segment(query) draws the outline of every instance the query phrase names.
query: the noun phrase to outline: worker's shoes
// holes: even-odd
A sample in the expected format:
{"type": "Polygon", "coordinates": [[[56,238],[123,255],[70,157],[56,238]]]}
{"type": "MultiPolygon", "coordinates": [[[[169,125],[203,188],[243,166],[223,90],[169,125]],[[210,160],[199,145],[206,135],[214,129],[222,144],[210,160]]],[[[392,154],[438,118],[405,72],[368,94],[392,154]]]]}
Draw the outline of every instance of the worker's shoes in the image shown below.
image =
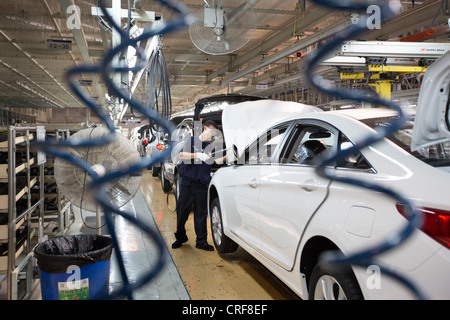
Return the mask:
{"type": "Polygon", "coordinates": [[[196,243],[196,248],[208,251],[214,251],[214,247],[208,244],[207,242],[202,242],[204,243],[196,243]]]}
{"type": "Polygon", "coordinates": [[[182,244],[188,241],[188,238],[186,237],[180,240],[178,239],[173,243],[172,244],[172,248],[174,249],[179,248],[183,245],[182,244]]]}
{"type": "MultiPolygon", "coordinates": [[[[214,247],[210,245],[206,242],[202,242],[200,243],[196,243],[195,247],[199,249],[205,250],[208,251],[214,251],[214,247]]],[[[185,237],[184,238],[178,239],[176,241],[172,243],[172,248],[174,249],[179,248],[183,245],[182,244],[187,242],[189,238],[185,237]]]]}

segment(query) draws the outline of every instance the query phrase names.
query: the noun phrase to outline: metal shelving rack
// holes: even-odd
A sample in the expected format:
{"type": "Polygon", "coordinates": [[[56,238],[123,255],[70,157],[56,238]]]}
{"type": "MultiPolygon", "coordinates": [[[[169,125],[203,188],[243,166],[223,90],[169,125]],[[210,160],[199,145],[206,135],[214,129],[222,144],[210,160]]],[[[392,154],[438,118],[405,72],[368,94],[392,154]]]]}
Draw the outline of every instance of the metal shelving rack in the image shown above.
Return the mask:
{"type": "Polygon", "coordinates": [[[8,131],[8,140],[0,143],[0,152],[8,152],[8,165],[0,165],[0,182],[8,184],[8,195],[0,195],[0,214],[8,214],[8,225],[0,225],[0,240],[8,244],[8,255],[0,257],[0,274],[7,274],[7,300],[27,299],[33,290],[34,281],[34,265],[32,239],[36,237],[38,243],[43,241],[44,191],[44,167],[45,157],[41,152],[35,157],[30,157],[30,141],[37,137],[45,136],[45,127],[21,127],[9,126],[8,131]],[[21,228],[26,228],[26,240],[17,247],[16,231],[21,228]],[[26,153],[26,162],[16,166],[16,154],[19,150],[26,153]],[[17,212],[16,202],[21,199],[27,199],[27,208],[22,212],[17,212]],[[32,188],[39,185],[39,198],[32,205],[31,194],[32,188]],[[26,171],[25,186],[17,184],[17,174],[26,171]],[[31,177],[31,166],[37,163],[39,170],[39,176],[31,177]],[[19,284],[20,280],[25,280],[25,293],[19,292],[19,284]],[[31,225],[31,219],[32,214],[38,215],[38,223],[31,225]],[[23,133],[18,137],[17,132],[23,133]]]}
{"type": "MultiPolygon", "coordinates": [[[[73,204],[65,198],[57,186],[55,193],[44,194],[44,198],[47,200],[56,198],[57,204],[56,210],[44,210],[44,222],[55,221],[57,226],[52,232],[47,233],[48,236],[58,236],[65,235],[73,221],[74,217],[73,212],[73,204]]],[[[57,139],[66,139],[70,137],[70,130],[66,129],[57,129],[53,132],[47,132],[47,134],[53,136],[57,139]]],[[[44,181],[50,183],[55,182],[54,173],[52,174],[44,173],[44,181]]],[[[46,167],[47,171],[54,166],[54,157],[47,157],[46,167]]]]}

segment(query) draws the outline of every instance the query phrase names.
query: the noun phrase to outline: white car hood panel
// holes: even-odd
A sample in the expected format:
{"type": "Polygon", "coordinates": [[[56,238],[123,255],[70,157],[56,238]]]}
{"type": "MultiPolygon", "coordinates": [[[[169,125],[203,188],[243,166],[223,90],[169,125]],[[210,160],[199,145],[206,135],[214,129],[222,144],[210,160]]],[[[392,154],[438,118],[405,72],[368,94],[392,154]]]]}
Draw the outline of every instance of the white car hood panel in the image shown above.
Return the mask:
{"type": "Polygon", "coordinates": [[[238,157],[242,154],[246,147],[260,135],[273,126],[279,123],[304,113],[317,112],[322,112],[324,111],[316,107],[299,103],[274,100],[260,100],[256,101],[252,101],[231,105],[224,109],[222,116],[222,120],[223,132],[227,149],[234,145],[237,149],[238,157]]]}
{"type": "Polygon", "coordinates": [[[450,52],[448,52],[431,65],[425,73],[422,83],[418,100],[411,146],[411,150],[413,151],[439,143],[450,141],[450,134],[448,125],[449,121],[449,115],[447,111],[448,105],[450,77],[450,52]]]}

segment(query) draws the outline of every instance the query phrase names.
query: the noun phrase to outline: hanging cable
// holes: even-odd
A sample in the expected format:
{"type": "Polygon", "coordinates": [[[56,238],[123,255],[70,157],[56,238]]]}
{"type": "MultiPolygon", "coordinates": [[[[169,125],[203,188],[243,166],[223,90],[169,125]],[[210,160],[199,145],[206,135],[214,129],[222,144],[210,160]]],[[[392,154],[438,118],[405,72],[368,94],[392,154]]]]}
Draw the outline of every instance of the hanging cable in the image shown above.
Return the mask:
{"type": "MultiPolygon", "coordinates": [[[[381,272],[397,280],[411,290],[417,298],[422,299],[426,298],[420,289],[415,286],[413,282],[389,268],[376,261],[377,256],[402,244],[422,223],[422,218],[409,199],[405,198],[401,193],[378,184],[350,178],[345,176],[334,175],[331,170],[327,170],[327,166],[331,166],[336,162],[385,138],[389,138],[403,126],[406,118],[401,106],[391,101],[381,99],[374,91],[345,90],[341,88],[337,88],[332,82],[314,74],[314,69],[326,56],[330,52],[346,40],[357,39],[357,35],[367,30],[367,16],[361,16],[358,23],[350,25],[337,34],[331,41],[314,54],[307,65],[306,76],[312,87],[331,96],[343,99],[349,99],[388,107],[398,112],[398,117],[388,125],[376,128],[377,134],[361,138],[353,147],[342,151],[326,160],[317,167],[317,173],[329,179],[355,185],[367,189],[383,193],[401,203],[407,207],[409,223],[401,230],[390,236],[383,242],[359,252],[345,256],[332,253],[322,257],[330,263],[353,265],[364,267],[375,265],[380,267],[381,272]]],[[[369,4],[365,2],[352,1],[312,0],[318,4],[342,10],[366,11],[369,4]]],[[[401,4],[397,1],[380,2],[380,11],[383,22],[398,13],[398,9],[401,4]]]]}
{"type": "Polygon", "coordinates": [[[91,139],[73,139],[59,140],[48,138],[43,141],[34,142],[34,147],[50,155],[63,159],[84,170],[91,176],[92,180],[88,187],[93,196],[104,212],[106,223],[110,232],[120,272],[123,282],[123,286],[110,294],[106,297],[100,296],[92,299],[116,298],[123,296],[132,299],[133,291],[144,285],[158,274],[164,266],[167,258],[167,254],[164,241],[159,233],[155,231],[153,227],[111,204],[107,197],[105,185],[109,182],[126,175],[140,174],[142,170],[170,156],[171,152],[170,146],[162,151],[158,156],[150,158],[142,157],[141,161],[105,174],[100,177],[84,159],[70,155],[65,148],[82,148],[105,145],[110,143],[114,140],[115,132],[114,122],[108,114],[104,112],[91,96],[78,85],[77,76],[83,73],[88,74],[101,74],[111,93],[137,110],[166,131],[171,132],[175,129],[172,123],[165,118],[160,116],[156,110],[147,108],[138,101],[129,96],[114,84],[110,76],[113,73],[119,73],[133,71],[137,71],[147,66],[142,62],[133,67],[112,65],[113,57],[121,54],[130,46],[134,47],[141,61],[146,61],[143,50],[139,48],[138,43],[151,37],[187,27],[193,19],[184,5],[170,0],[159,0],[160,3],[177,13],[179,18],[173,21],[169,21],[155,29],[147,31],[135,38],[130,39],[125,31],[115,23],[105,8],[105,0],[99,0],[99,6],[107,23],[120,34],[121,44],[107,52],[99,64],[75,67],[67,71],[66,76],[71,90],[105,123],[109,133],[103,137],[91,139]],[[129,281],[116,233],[112,217],[113,214],[119,215],[140,229],[154,241],[157,247],[159,255],[158,261],[146,274],[142,275],[134,282],[129,281]]]}
{"type": "MultiPolygon", "coordinates": [[[[165,119],[170,119],[172,112],[172,104],[170,86],[167,64],[161,49],[161,45],[152,52],[146,70],[146,84],[145,82],[146,90],[147,108],[153,109],[165,119]]],[[[151,120],[150,125],[151,134],[154,134],[159,131],[165,131],[160,128],[151,120]]],[[[134,116],[138,117],[143,116],[132,108],[130,109],[134,116]]]]}
{"type": "Polygon", "coordinates": [[[148,106],[152,108],[161,113],[163,118],[169,119],[172,111],[172,106],[170,89],[168,68],[163,54],[160,47],[156,50],[155,50],[150,58],[149,63],[148,69],[149,73],[149,93],[152,88],[154,89],[153,94],[149,94],[148,106]],[[160,98],[162,103],[160,111],[159,109],[159,102],[160,98]]]}

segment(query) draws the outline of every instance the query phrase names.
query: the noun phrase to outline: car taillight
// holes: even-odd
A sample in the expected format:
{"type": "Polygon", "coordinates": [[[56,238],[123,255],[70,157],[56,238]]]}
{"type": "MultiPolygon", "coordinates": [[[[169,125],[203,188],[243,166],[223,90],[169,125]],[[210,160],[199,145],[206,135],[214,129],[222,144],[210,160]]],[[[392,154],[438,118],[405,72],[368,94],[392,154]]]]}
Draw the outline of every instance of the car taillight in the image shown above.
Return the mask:
{"type": "Polygon", "coordinates": [[[160,151],[164,149],[164,145],[162,144],[157,144],[156,146],[157,150],[161,150],[160,151]]]}
{"type": "MultiPolygon", "coordinates": [[[[423,218],[423,223],[420,229],[432,238],[440,243],[449,249],[450,249],[450,212],[438,209],[428,208],[417,208],[423,218]]],[[[408,214],[406,213],[405,206],[401,204],[397,203],[396,207],[400,214],[401,214],[407,218],[408,214]]]]}

